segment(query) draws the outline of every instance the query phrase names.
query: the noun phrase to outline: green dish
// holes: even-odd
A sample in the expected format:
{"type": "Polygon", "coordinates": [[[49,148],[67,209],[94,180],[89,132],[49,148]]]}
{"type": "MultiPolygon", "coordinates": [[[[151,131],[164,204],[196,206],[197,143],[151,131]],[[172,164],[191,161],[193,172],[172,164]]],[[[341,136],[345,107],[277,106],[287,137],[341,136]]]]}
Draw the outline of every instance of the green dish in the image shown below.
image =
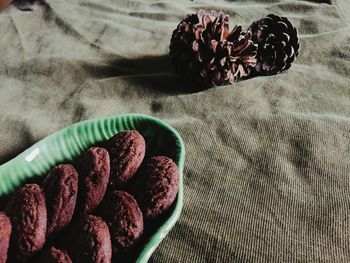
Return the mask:
{"type": "Polygon", "coordinates": [[[179,168],[180,178],[180,183],[177,197],[171,209],[155,232],[153,233],[143,246],[137,258],[136,262],[141,263],[147,262],[151,255],[179,218],[183,205],[183,171],[185,155],[185,150],[183,142],[177,131],[169,125],[158,119],[150,116],[139,114],[127,114],[89,120],[74,124],[50,135],[38,142],[10,161],[0,166],[0,196],[7,195],[13,191],[24,182],[32,178],[44,175],[57,164],[74,159],[90,146],[97,143],[108,139],[117,133],[124,130],[137,130],[145,137],[147,150],[146,155],[166,155],[172,158],[177,164],[179,168]]]}

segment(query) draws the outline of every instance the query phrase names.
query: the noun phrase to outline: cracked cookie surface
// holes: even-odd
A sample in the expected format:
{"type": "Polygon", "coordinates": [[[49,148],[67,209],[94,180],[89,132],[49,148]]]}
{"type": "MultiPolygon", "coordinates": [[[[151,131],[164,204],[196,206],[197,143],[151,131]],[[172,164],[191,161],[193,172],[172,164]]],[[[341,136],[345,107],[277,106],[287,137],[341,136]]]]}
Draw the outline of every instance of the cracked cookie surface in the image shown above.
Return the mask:
{"type": "Polygon", "coordinates": [[[111,164],[111,168],[110,183],[112,190],[115,190],[122,186],[134,176],[141,164],[145,155],[145,141],[142,135],[134,130],[119,133],[108,140],[106,145],[110,155],[111,164]]]}
{"type": "Polygon", "coordinates": [[[61,164],[53,168],[50,172],[45,179],[43,183],[43,189],[45,193],[46,198],[47,212],[47,237],[55,234],[70,222],[72,218],[76,204],[77,195],[78,189],[78,174],[76,170],[72,165],[68,164],[61,164]]]}
{"type": "Polygon", "coordinates": [[[99,205],[103,198],[105,194],[109,179],[110,173],[110,159],[108,151],[106,149],[98,147],[91,147],[84,153],[78,161],[79,181],[79,188],[77,208],[77,213],[81,215],[89,214],[99,205]]]}
{"type": "Polygon", "coordinates": [[[45,242],[47,219],[47,215],[44,191],[36,184],[26,184],[18,190],[10,200],[7,206],[6,212],[10,216],[12,224],[12,231],[10,245],[12,257],[20,262],[26,261],[30,257],[42,248],[45,242]]]}
{"type": "Polygon", "coordinates": [[[12,228],[11,222],[9,218],[4,212],[0,212],[0,263],[5,263],[7,260],[8,251],[10,239],[12,228]]]}

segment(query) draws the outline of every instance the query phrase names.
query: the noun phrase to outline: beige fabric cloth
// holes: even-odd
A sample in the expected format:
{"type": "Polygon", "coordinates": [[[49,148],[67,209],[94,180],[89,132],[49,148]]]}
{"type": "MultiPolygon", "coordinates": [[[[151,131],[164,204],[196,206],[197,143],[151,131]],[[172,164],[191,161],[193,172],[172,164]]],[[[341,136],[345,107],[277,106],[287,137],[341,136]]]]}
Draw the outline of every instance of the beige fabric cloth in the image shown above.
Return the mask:
{"type": "Polygon", "coordinates": [[[187,148],[184,209],[180,220],[153,255],[151,262],[350,262],[350,9],[350,2],[346,0],[314,0],[304,1],[262,0],[243,1],[131,0],[107,1],[91,0],[49,0],[40,4],[21,3],[20,9],[12,5],[0,15],[0,161],[4,162],[47,135],[70,124],[90,118],[129,112],[147,113],[166,120],[182,134],[187,148]],[[186,14],[200,8],[222,10],[231,16],[231,25],[239,23],[246,27],[253,21],[271,13],[286,16],[298,27],[301,40],[300,55],[289,71],[276,76],[262,77],[242,81],[233,86],[223,86],[195,93],[187,92],[190,84],[178,78],[173,72],[168,55],[169,40],[173,29],[186,14]]]}

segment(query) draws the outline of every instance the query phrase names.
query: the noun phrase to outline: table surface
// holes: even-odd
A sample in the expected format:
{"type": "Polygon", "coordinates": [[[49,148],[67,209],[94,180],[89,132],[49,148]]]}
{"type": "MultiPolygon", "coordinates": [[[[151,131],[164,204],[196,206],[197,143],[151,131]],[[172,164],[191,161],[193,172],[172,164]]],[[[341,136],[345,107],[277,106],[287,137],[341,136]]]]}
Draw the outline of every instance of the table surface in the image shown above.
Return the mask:
{"type": "Polygon", "coordinates": [[[186,148],[184,209],[180,220],[153,255],[150,262],[350,262],[350,41],[350,2],[346,0],[300,1],[259,0],[245,1],[130,0],[44,1],[25,1],[21,0],[0,13],[0,163],[4,163],[31,145],[54,131],[81,120],[116,114],[134,112],[149,114],[167,121],[179,131],[184,139],[186,148]],[[193,85],[175,74],[168,55],[170,37],[178,22],[189,12],[193,12],[201,8],[222,10],[231,16],[230,26],[241,24],[245,29],[253,21],[272,13],[288,17],[299,30],[301,45],[299,57],[287,72],[275,76],[254,78],[199,92],[192,92],[193,85]]]}

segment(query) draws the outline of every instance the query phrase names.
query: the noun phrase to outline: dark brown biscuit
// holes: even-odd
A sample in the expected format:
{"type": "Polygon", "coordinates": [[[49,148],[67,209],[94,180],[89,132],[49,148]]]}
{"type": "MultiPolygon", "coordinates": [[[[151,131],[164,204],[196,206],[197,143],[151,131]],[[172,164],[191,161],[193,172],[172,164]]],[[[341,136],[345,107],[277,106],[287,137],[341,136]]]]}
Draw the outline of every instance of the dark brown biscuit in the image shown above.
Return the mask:
{"type": "Polygon", "coordinates": [[[77,211],[78,214],[89,214],[99,205],[103,198],[105,194],[109,179],[110,169],[110,159],[108,151],[106,149],[97,147],[92,147],[85,152],[79,160],[79,189],[77,211]]]}
{"type": "Polygon", "coordinates": [[[130,179],[134,176],[137,170],[141,164],[145,154],[145,141],[142,135],[141,135],[136,130],[121,132],[116,135],[107,141],[107,148],[109,152],[111,161],[111,171],[110,182],[112,189],[116,189],[121,186],[122,186],[130,179]]]}
{"type": "Polygon", "coordinates": [[[143,218],[142,213],[134,197],[126,192],[122,191],[114,191],[113,193],[109,193],[108,198],[105,198],[102,204],[101,211],[101,215],[106,221],[110,230],[113,248],[114,252],[117,254],[123,253],[132,248],[141,236],[143,232],[143,218]]]}
{"type": "Polygon", "coordinates": [[[52,247],[50,248],[45,250],[40,256],[36,262],[41,263],[72,263],[72,262],[69,256],[66,251],[58,249],[54,247],[52,247]]]}
{"type": "Polygon", "coordinates": [[[43,189],[45,193],[46,197],[47,213],[47,236],[51,236],[51,235],[56,233],[60,230],[70,222],[75,208],[78,189],[78,174],[76,170],[72,165],[68,164],[61,164],[52,169],[45,179],[43,183],[43,189]]]}
{"type": "Polygon", "coordinates": [[[12,231],[10,245],[10,252],[15,259],[21,262],[25,261],[35,253],[42,248],[45,242],[47,219],[47,214],[45,202],[45,195],[41,188],[36,184],[26,184],[18,190],[10,200],[8,204],[6,212],[10,216],[12,224],[12,231]]]}
{"type": "Polygon", "coordinates": [[[79,226],[77,238],[75,242],[74,251],[71,252],[72,256],[73,262],[96,263],[111,263],[112,252],[111,241],[109,232],[107,224],[99,217],[95,216],[89,215],[84,217],[83,217],[82,221],[79,226]]]}
{"type": "Polygon", "coordinates": [[[138,188],[135,193],[145,217],[149,219],[155,218],[167,211],[175,199],[178,191],[179,183],[179,173],[177,165],[169,158],[164,156],[158,156],[156,157],[152,157],[147,164],[141,179],[142,184],[138,184],[138,188]]]}
{"type": "Polygon", "coordinates": [[[7,257],[10,239],[12,227],[10,220],[6,215],[5,213],[1,212],[0,213],[0,263],[4,263],[7,261],[7,257]]]}

